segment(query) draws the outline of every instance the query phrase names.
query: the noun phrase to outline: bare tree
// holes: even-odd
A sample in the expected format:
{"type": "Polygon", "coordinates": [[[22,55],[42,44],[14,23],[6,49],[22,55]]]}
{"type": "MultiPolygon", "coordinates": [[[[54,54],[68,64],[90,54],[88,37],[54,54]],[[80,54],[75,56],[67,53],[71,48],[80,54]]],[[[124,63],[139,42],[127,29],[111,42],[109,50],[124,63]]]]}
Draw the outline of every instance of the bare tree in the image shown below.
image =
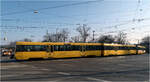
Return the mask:
{"type": "Polygon", "coordinates": [[[143,38],[141,42],[141,43],[148,44],[150,43],[150,36],[147,36],[143,38]]]}
{"type": "Polygon", "coordinates": [[[73,36],[75,37],[71,37],[72,42],[80,42],[80,40],[79,36],[73,36]]]}
{"type": "Polygon", "coordinates": [[[68,29],[62,29],[62,31],[60,33],[62,36],[63,43],[64,42],[68,39],[68,33],[69,35],[68,29]]]}
{"type": "Polygon", "coordinates": [[[28,42],[32,42],[32,40],[28,38],[24,38],[23,40],[19,40],[21,41],[28,42]]]}
{"type": "Polygon", "coordinates": [[[52,35],[53,34],[46,33],[48,34],[44,35],[44,40],[41,42],[53,42],[52,35]]]}
{"type": "Polygon", "coordinates": [[[114,43],[115,42],[115,38],[111,35],[104,35],[100,37],[99,36],[98,42],[101,43],[114,43]]]}
{"type": "Polygon", "coordinates": [[[80,26],[76,29],[77,33],[78,31],[82,39],[82,42],[86,42],[87,39],[90,34],[89,32],[91,28],[89,27],[85,24],[82,25],[84,26],[80,26]]]}
{"type": "Polygon", "coordinates": [[[63,29],[59,31],[58,31],[55,33],[51,34],[47,33],[48,34],[44,35],[44,39],[43,42],[64,42],[68,39],[68,35],[69,33],[67,29],[63,29]]]}
{"type": "Polygon", "coordinates": [[[121,44],[126,44],[127,42],[126,37],[126,33],[125,33],[121,31],[120,31],[118,35],[116,37],[116,43],[121,44]]]}

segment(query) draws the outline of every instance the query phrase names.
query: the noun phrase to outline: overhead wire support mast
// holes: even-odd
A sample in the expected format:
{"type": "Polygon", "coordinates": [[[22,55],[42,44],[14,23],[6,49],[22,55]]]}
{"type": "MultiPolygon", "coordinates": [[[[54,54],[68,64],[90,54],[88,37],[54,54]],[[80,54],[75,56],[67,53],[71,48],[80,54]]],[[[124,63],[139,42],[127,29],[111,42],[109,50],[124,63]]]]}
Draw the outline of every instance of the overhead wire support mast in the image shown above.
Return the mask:
{"type": "Polygon", "coordinates": [[[94,33],[95,31],[93,29],[93,43],[95,39],[94,37],[96,35],[94,33]]]}

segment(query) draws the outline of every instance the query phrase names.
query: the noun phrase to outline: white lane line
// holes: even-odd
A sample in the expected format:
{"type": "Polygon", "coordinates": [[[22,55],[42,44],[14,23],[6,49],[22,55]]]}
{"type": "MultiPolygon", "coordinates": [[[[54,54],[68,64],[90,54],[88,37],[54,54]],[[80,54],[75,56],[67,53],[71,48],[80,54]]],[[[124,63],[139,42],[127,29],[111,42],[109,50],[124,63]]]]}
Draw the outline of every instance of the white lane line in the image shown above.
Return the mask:
{"type": "Polygon", "coordinates": [[[102,80],[90,77],[87,77],[87,79],[91,80],[100,81],[102,80]]]}
{"type": "Polygon", "coordinates": [[[8,69],[21,67],[27,67],[27,65],[12,65],[8,66],[1,66],[0,70],[1,69],[8,69]]]}
{"type": "Polygon", "coordinates": [[[47,69],[43,68],[40,70],[50,71],[52,69],[47,69]]]}
{"type": "Polygon", "coordinates": [[[6,74],[2,74],[0,77],[2,78],[9,77],[15,77],[22,76],[26,74],[28,75],[33,74],[42,74],[42,72],[37,71],[33,72],[35,71],[31,71],[27,72],[22,72],[20,75],[19,73],[13,74],[8,74],[10,75],[6,74]],[[16,76],[16,74],[17,74],[17,75],[16,76]]]}
{"type": "Polygon", "coordinates": [[[133,65],[123,64],[119,64],[117,65],[126,66],[131,66],[133,65]]]}
{"type": "Polygon", "coordinates": [[[60,72],[56,72],[59,74],[66,75],[70,75],[70,73],[60,72]]]}
{"type": "Polygon", "coordinates": [[[21,76],[19,74],[17,75],[1,75],[2,78],[7,77],[12,77],[21,76]]]}
{"type": "Polygon", "coordinates": [[[87,79],[96,81],[105,82],[109,82],[111,81],[107,81],[95,78],[91,77],[87,77],[87,79]]]}

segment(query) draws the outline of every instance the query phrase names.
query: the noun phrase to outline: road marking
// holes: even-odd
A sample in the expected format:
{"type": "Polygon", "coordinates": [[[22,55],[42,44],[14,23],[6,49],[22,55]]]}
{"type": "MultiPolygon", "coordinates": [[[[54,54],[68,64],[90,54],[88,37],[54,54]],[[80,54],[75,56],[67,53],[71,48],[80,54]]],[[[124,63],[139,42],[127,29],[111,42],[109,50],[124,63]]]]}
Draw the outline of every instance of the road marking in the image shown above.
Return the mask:
{"type": "Polygon", "coordinates": [[[91,77],[87,77],[87,79],[96,81],[105,82],[109,82],[111,81],[107,81],[95,78],[91,77]]]}
{"type": "Polygon", "coordinates": [[[19,75],[1,75],[2,78],[7,77],[12,77],[21,76],[19,75]]]}
{"type": "Polygon", "coordinates": [[[119,64],[117,65],[126,66],[131,66],[133,65],[125,64],[119,64]]]}
{"type": "Polygon", "coordinates": [[[48,70],[49,71],[51,69],[47,69],[43,68],[40,70],[48,70]]]}
{"type": "Polygon", "coordinates": [[[102,81],[100,79],[92,78],[93,77],[88,77],[87,79],[99,81],[102,81]]]}
{"type": "Polygon", "coordinates": [[[27,67],[27,65],[11,65],[9,66],[1,66],[0,70],[1,69],[7,69],[14,68],[23,67],[27,67]]]}
{"type": "Polygon", "coordinates": [[[70,75],[70,73],[60,72],[57,73],[59,74],[66,75],[70,75]]]}

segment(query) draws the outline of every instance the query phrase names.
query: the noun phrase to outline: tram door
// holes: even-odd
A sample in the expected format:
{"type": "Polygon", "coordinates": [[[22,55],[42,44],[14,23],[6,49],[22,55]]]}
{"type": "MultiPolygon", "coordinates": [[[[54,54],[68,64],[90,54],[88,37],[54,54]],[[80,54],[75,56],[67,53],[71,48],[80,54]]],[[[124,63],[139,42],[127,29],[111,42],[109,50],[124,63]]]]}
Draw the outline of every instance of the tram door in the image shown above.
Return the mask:
{"type": "Polygon", "coordinates": [[[113,46],[113,48],[115,51],[114,55],[119,55],[119,46],[113,46]]]}
{"type": "Polygon", "coordinates": [[[86,46],[80,46],[81,55],[82,57],[85,56],[86,46]]]}
{"type": "Polygon", "coordinates": [[[48,57],[50,57],[53,51],[53,49],[52,45],[48,45],[47,48],[47,53],[48,57]]]}

